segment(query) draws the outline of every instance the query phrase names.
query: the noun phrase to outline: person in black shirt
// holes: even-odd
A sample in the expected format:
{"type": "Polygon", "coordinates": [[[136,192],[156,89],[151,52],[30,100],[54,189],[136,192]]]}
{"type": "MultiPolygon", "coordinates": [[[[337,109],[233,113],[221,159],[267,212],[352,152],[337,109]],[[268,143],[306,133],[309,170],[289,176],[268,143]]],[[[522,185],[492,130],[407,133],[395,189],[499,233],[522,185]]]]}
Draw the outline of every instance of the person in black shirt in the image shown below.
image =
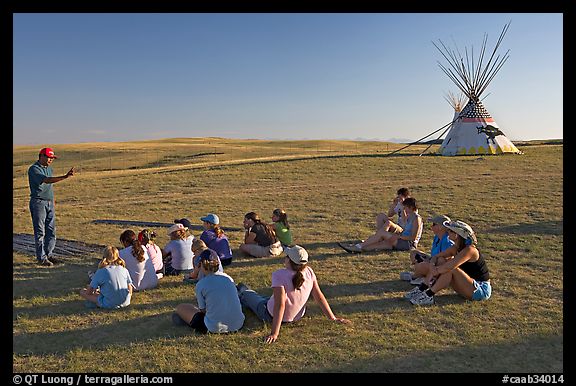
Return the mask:
{"type": "Polygon", "coordinates": [[[281,243],[277,237],[273,227],[263,222],[257,213],[253,212],[248,212],[244,218],[243,225],[246,230],[245,234],[244,243],[240,245],[240,250],[249,255],[255,257],[260,257],[279,256],[283,251],[281,243]]]}
{"type": "Polygon", "coordinates": [[[424,283],[411,291],[410,302],[416,305],[427,305],[434,304],[434,295],[444,288],[450,287],[456,292],[468,300],[486,300],[490,298],[492,291],[489,272],[486,262],[476,246],[477,240],[475,233],[469,225],[463,221],[446,221],[442,224],[448,229],[449,237],[455,245],[438,255],[455,256],[439,266],[430,265],[424,283]]]}

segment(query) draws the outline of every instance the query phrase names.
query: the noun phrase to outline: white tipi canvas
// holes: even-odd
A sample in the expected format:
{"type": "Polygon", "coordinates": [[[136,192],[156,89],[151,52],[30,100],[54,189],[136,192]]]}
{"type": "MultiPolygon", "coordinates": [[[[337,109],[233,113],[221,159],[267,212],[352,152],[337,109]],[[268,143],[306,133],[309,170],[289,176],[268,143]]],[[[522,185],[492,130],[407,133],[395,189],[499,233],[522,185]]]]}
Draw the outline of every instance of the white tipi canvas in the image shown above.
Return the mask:
{"type": "Polygon", "coordinates": [[[447,66],[439,63],[440,67],[468,99],[468,102],[452,123],[449,131],[438,150],[439,154],[448,156],[461,155],[481,155],[488,154],[521,153],[512,142],[508,139],[482,104],[480,97],[496,74],[509,57],[507,51],[503,56],[496,54],[509,26],[509,22],[504,27],[491,55],[485,55],[487,35],[485,35],[479,57],[476,62],[473,55],[468,55],[474,51],[466,49],[464,51],[466,55],[462,56],[460,49],[450,50],[441,40],[439,45],[434,44],[447,61],[447,66]]]}
{"type": "Polygon", "coordinates": [[[455,119],[450,130],[438,150],[439,154],[448,156],[459,155],[476,155],[495,154],[512,153],[519,154],[520,152],[501,130],[497,124],[484,107],[481,101],[474,102],[470,99],[468,103],[460,113],[455,112],[455,119]]]}

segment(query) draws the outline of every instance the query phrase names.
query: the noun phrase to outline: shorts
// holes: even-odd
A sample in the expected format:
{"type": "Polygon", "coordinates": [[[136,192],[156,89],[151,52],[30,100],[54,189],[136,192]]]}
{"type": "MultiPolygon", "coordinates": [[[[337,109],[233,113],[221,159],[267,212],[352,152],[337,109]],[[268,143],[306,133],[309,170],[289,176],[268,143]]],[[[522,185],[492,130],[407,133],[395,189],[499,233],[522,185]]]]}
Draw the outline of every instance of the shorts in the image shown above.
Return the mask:
{"type": "Polygon", "coordinates": [[[283,249],[279,241],[269,246],[261,246],[257,244],[244,244],[244,246],[250,255],[256,257],[261,257],[276,256],[280,255],[283,251],[283,249]]]}
{"type": "Polygon", "coordinates": [[[205,313],[201,312],[196,312],[198,313],[195,313],[189,325],[192,328],[197,332],[203,334],[207,334],[208,330],[204,322],[205,313]]]}
{"type": "Polygon", "coordinates": [[[479,282],[475,280],[473,280],[473,284],[475,288],[475,289],[472,295],[472,300],[480,301],[489,299],[492,291],[490,281],[483,281],[479,282]]]}
{"type": "Polygon", "coordinates": [[[413,241],[410,241],[402,239],[398,239],[396,244],[393,249],[395,250],[406,251],[414,248],[414,244],[413,241]]]}

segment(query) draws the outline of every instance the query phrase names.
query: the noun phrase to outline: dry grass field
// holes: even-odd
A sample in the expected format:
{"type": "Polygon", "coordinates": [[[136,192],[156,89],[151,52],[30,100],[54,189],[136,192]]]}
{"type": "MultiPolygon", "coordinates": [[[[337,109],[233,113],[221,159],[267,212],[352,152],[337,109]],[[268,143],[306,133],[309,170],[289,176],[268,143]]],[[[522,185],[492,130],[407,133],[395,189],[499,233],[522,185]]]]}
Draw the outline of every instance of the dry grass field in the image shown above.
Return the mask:
{"type": "MultiPolygon", "coordinates": [[[[254,210],[269,222],[273,208],[282,207],[287,211],[296,243],[309,250],[310,263],[335,314],[353,320],[353,325],[335,324],[326,319],[312,300],[303,321],[282,327],[278,341],[272,345],[262,343],[270,328],[247,309],[245,326],[238,334],[200,336],[182,327],[172,326],[170,316],[178,303],[195,301],[194,285],[183,283],[180,276],[162,278],[158,288],[135,294],[129,307],[118,311],[88,310],[77,291],[88,283],[86,272],[95,266],[99,253],[81,253],[65,257],[65,264],[49,268],[37,266],[33,255],[13,251],[13,372],[120,372],[135,373],[260,372],[497,373],[563,372],[563,144],[519,144],[524,155],[452,157],[417,156],[424,147],[411,147],[393,157],[384,156],[401,145],[374,142],[229,140],[217,138],[183,138],[143,142],[52,145],[60,158],[53,163],[55,175],[64,174],[73,164],[79,171],[73,178],[55,184],[58,238],[98,245],[119,245],[119,234],[127,227],[98,221],[106,219],[170,223],[176,218],[187,217],[200,227],[200,217],[211,211],[218,214],[224,227],[241,228],[244,213],[254,210]],[[384,210],[400,186],[410,186],[424,219],[437,212],[469,223],[477,232],[480,248],[491,269],[493,296],[486,302],[467,302],[450,290],[439,293],[435,306],[415,307],[402,297],[413,286],[399,280],[399,273],[410,268],[407,252],[382,252],[347,254],[335,244],[339,241],[364,239],[373,232],[375,215],[384,210]]],[[[38,147],[16,146],[13,150],[13,234],[33,234],[28,206],[29,192],[26,170],[37,158],[38,147]]],[[[231,230],[228,234],[236,260],[224,270],[238,282],[243,282],[264,294],[270,294],[271,273],[282,266],[282,258],[255,259],[242,256],[237,249],[244,232],[231,230]]],[[[433,235],[427,221],[419,247],[429,251],[433,235]]],[[[158,225],[158,245],[167,243],[166,229],[158,225]]]]}

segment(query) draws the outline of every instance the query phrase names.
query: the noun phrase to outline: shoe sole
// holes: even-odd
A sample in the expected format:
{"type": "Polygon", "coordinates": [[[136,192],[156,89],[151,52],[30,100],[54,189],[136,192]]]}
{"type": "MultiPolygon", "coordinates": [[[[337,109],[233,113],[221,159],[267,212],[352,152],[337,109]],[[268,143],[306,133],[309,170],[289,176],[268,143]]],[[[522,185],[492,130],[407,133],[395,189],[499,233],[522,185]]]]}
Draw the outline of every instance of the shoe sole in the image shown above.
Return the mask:
{"type": "Polygon", "coordinates": [[[435,304],[435,301],[434,301],[431,303],[421,304],[413,302],[414,299],[410,299],[410,303],[413,305],[422,306],[430,306],[435,304]]]}
{"type": "Polygon", "coordinates": [[[338,242],[337,245],[339,246],[347,252],[350,253],[362,253],[359,251],[355,251],[350,249],[342,244],[343,243],[338,242]]]}
{"type": "Polygon", "coordinates": [[[419,294],[417,293],[415,294],[411,294],[409,295],[405,294],[404,297],[405,299],[410,300],[414,298],[419,294]]]}

